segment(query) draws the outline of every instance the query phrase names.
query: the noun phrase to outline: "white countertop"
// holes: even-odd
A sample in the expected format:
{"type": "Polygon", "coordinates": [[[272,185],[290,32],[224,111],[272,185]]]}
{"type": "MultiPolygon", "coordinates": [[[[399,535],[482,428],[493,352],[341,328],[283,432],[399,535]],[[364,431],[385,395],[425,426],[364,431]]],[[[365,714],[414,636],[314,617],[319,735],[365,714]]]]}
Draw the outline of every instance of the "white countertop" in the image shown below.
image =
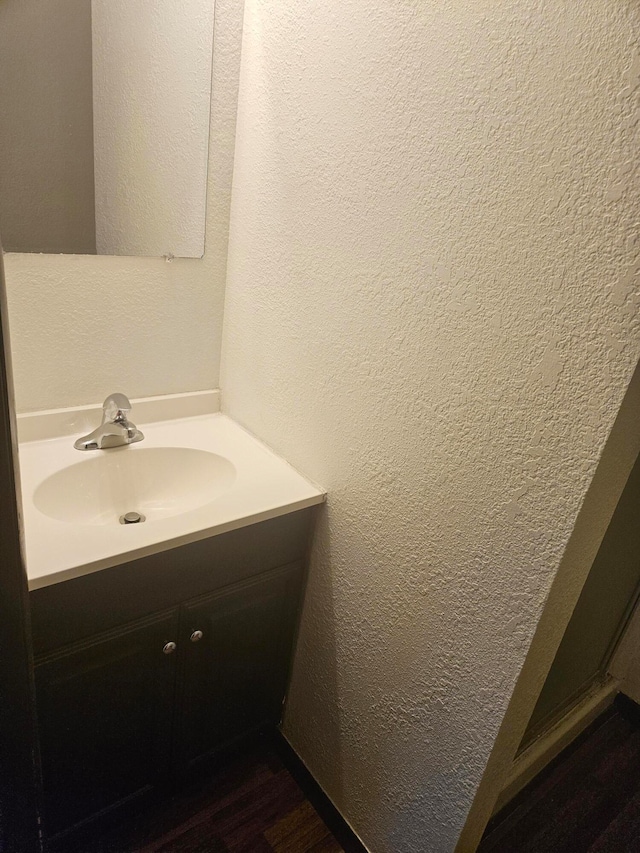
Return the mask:
{"type": "Polygon", "coordinates": [[[212,413],[173,420],[143,423],[144,441],[124,448],[79,452],[72,447],[75,436],[66,435],[45,439],[20,442],[19,449],[27,571],[31,590],[100,570],[184,544],[196,541],[323,502],[326,494],[298,473],[288,464],[225,415],[212,413]],[[225,491],[209,503],[175,515],[163,516],[155,520],[150,516],[144,524],[120,525],[115,516],[113,522],[96,524],[58,520],[40,511],[34,502],[36,490],[44,480],[57,472],[103,453],[137,453],[140,448],[191,448],[217,454],[227,459],[235,467],[235,477],[225,491]]]}

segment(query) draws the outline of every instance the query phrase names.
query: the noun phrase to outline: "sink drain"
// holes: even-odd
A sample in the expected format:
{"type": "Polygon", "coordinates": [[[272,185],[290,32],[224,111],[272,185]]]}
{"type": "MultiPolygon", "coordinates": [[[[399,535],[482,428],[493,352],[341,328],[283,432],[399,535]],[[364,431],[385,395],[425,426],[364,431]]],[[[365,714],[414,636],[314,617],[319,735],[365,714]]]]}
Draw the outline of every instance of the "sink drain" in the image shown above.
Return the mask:
{"type": "Polygon", "coordinates": [[[135,511],[130,511],[121,516],[119,520],[121,524],[135,524],[140,523],[145,521],[145,516],[135,511]]]}

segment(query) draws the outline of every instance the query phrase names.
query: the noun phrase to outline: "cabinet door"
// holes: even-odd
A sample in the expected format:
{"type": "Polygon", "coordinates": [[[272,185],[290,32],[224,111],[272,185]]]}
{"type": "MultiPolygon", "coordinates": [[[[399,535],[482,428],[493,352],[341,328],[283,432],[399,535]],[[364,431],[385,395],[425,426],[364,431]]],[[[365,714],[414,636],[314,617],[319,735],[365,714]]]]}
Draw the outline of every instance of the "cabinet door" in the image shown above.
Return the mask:
{"type": "Polygon", "coordinates": [[[179,610],[175,609],[66,648],[42,660],[36,668],[36,688],[42,755],[47,832],[51,835],[121,801],[149,789],[169,768],[171,732],[177,656],[166,644],[177,641],[179,610]]]}
{"type": "Polygon", "coordinates": [[[181,620],[183,686],[177,760],[184,769],[199,758],[251,731],[279,720],[288,677],[299,585],[300,567],[296,565],[275,571],[211,595],[203,596],[184,605],[181,620]]]}

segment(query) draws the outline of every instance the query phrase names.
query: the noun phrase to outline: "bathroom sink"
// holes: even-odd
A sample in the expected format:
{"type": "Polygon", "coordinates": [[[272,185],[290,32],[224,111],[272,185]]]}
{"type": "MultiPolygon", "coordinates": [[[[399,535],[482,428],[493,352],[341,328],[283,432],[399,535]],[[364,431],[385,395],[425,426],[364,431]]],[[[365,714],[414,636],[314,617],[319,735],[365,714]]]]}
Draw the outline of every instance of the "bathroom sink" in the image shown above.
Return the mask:
{"type": "Polygon", "coordinates": [[[135,401],[136,422],[142,424],[144,439],[132,444],[80,453],[74,446],[76,439],[94,428],[102,410],[91,407],[23,415],[18,419],[22,435],[19,447],[20,469],[27,575],[31,590],[118,565],[321,503],[325,494],[228,417],[215,412],[179,417],[176,413],[198,403],[198,394],[135,401]],[[145,517],[144,522],[120,523],[122,517],[132,512],[145,517]]]}
{"type": "Polygon", "coordinates": [[[35,490],[33,501],[39,511],[58,521],[90,525],[116,525],[126,513],[137,513],[150,523],[188,512],[213,502],[231,488],[236,476],[236,469],[228,459],[210,451],[185,447],[143,447],[131,445],[100,451],[96,456],[62,468],[43,480],[35,490]]]}

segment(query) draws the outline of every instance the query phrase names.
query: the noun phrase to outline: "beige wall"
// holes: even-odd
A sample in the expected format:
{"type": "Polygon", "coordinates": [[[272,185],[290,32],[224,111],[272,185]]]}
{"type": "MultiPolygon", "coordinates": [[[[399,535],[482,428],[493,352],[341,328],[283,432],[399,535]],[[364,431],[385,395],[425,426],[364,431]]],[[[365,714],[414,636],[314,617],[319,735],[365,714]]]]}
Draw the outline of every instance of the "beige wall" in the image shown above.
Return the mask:
{"type": "Polygon", "coordinates": [[[215,388],[218,382],[229,210],[233,157],[242,10],[242,0],[216,0],[216,12],[205,254],[201,260],[80,256],[7,254],[5,262],[18,411],[101,402],[112,390],[120,390],[133,397],[215,388]]]}
{"type": "MultiPolygon", "coordinates": [[[[558,567],[640,352],[635,158],[640,62],[629,39],[640,27],[636,3],[513,0],[390,4],[381,0],[326,2],[248,0],[225,313],[222,383],[224,408],[330,492],[315,540],[308,591],[285,723],[286,735],[373,853],[438,853],[453,850],[477,791],[558,567]]],[[[564,593],[559,623],[567,619],[580,589],[578,566],[593,557],[635,455],[628,454],[628,464],[584,518],[585,537],[564,561],[574,574],[564,593]]],[[[524,691],[512,755],[536,697],[524,691]]],[[[563,628],[537,666],[538,690],[563,628]]],[[[461,848],[471,851],[478,825],[461,848]]]]}
{"type": "Polygon", "coordinates": [[[91,27],[91,0],[0,0],[0,225],[5,251],[95,252],[91,27]]]}

